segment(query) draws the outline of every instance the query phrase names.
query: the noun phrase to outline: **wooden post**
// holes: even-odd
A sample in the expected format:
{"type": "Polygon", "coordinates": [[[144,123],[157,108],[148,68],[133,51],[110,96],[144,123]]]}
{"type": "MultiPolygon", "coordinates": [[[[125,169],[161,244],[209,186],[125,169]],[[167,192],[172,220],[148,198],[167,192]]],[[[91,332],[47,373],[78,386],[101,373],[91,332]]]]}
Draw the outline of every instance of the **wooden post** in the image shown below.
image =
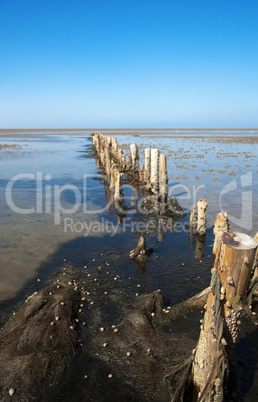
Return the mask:
{"type": "Polygon", "coordinates": [[[167,167],[166,158],[165,154],[161,154],[160,157],[160,193],[162,201],[166,203],[167,202],[168,194],[168,182],[167,167]]]}
{"type": "Polygon", "coordinates": [[[118,162],[121,167],[122,169],[125,163],[125,154],[123,153],[123,149],[119,146],[118,145],[118,149],[117,153],[118,157],[118,162]]]}
{"type": "MultiPolygon", "coordinates": [[[[237,232],[235,234],[223,233],[219,245],[217,256],[219,266],[221,274],[221,282],[223,289],[224,299],[224,314],[227,319],[227,323],[233,342],[235,342],[237,335],[237,328],[236,323],[243,303],[246,297],[246,293],[249,282],[257,247],[257,242],[252,238],[245,234],[237,232]],[[220,259],[223,259],[223,266],[220,262],[220,259]]],[[[217,269],[216,264],[215,260],[215,268],[217,269]]]]}
{"type": "Polygon", "coordinates": [[[146,148],[145,151],[145,163],[144,180],[145,180],[147,189],[149,189],[151,188],[150,179],[150,175],[151,157],[151,150],[150,148],[146,148]]]}
{"type": "Polygon", "coordinates": [[[132,259],[139,257],[137,256],[141,256],[145,254],[146,254],[146,246],[145,239],[143,235],[141,235],[139,240],[135,249],[131,250],[129,256],[132,259]]]}
{"type": "Polygon", "coordinates": [[[191,213],[190,211],[190,232],[191,230],[194,235],[196,233],[197,225],[197,219],[196,208],[196,204],[194,204],[190,209],[191,213]]]}
{"type": "Polygon", "coordinates": [[[110,176],[111,167],[110,164],[110,157],[109,146],[107,142],[105,145],[105,171],[108,179],[110,176]]]}
{"type": "Polygon", "coordinates": [[[144,183],[145,167],[144,163],[143,162],[142,167],[143,168],[139,169],[139,181],[140,183],[144,183]]]}
{"type": "Polygon", "coordinates": [[[100,159],[102,166],[104,166],[105,158],[105,147],[104,138],[102,137],[100,137],[100,151],[99,153],[100,159]]]}
{"type": "Polygon", "coordinates": [[[124,169],[125,169],[126,165],[126,156],[123,152],[122,150],[121,157],[121,168],[124,169]]]}
{"type": "Polygon", "coordinates": [[[117,152],[118,148],[117,139],[113,137],[112,136],[112,140],[111,144],[112,148],[112,152],[113,156],[117,159],[117,152]]]}
{"type": "MultiPolygon", "coordinates": [[[[258,278],[258,251],[257,249],[253,264],[252,271],[252,285],[251,289],[252,289],[251,297],[258,298],[258,290],[257,286],[258,278]]],[[[254,237],[254,239],[258,244],[258,231],[254,237]]]]}
{"type": "MultiPolygon", "coordinates": [[[[253,266],[252,271],[256,271],[255,270],[258,266],[258,252],[257,250],[253,264],[253,266]]],[[[258,244],[258,231],[254,237],[254,239],[258,244]]]]}
{"type": "Polygon", "coordinates": [[[111,146],[112,138],[108,136],[105,136],[105,140],[106,142],[109,147],[111,146]]]}
{"type": "Polygon", "coordinates": [[[99,134],[97,132],[94,136],[95,143],[94,143],[97,153],[99,152],[100,142],[99,134]]]}
{"type": "Polygon", "coordinates": [[[206,234],[206,212],[208,205],[206,199],[202,199],[197,202],[198,211],[198,219],[197,230],[198,234],[202,236],[206,234]]]}
{"type": "Polygon", "coordinates": [[[136,144],[135,143],[131,143],[133,144],[130,144],[131,153],[132,163],[132,168],[134,169],[136,168],[138,153],[138,148],[136,144]]]}
{"type": "Polygon", "coordinates": [[[157,149],[151,149],[151,191],[156,194],[157,193],[159,192],[159,150],[157,149]]]}
{"type": "Polygon", "coordinates": [[[123,151],[121,147],[119,146],[118,145],[117,156],[117,157],[119,165],[121,165],[122,161],[121,163],[122,159],[122,155],[123,151]]]}
{"type": "Polygon", "coordinates": [[[204,319],[202,320],[201,331],[198,344],[196,349],[192,368],[193,372],[193,381],[198,392],[198,401],[223,401],[223,383],[225,371],[229,368],[227,360],[231,345],[236,341],[238,321],[241,313],[242,305],[245,300],[247,287],[256,250],[257,244],[254,239],[242,233],[233,234],[224,232],[220,238],[211,280],[204,319]]]}
{"type": "Polygon", "coordinates": [[[229,232],[229,225],[227,212],[221,212],[217,214],[217,218],[215,224],[213,232],[215,236],[215,238],[213,248],[213,254],[216,254],[219,242],[219,240],[224,232],[229,232]]]}

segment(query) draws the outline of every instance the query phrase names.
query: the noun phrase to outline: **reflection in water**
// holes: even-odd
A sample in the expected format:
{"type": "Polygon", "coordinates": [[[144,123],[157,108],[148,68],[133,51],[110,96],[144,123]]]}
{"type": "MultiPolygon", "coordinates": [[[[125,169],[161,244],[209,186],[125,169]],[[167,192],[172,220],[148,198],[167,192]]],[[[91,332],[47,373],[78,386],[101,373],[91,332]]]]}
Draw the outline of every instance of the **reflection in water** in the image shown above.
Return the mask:
{"type": "Polygon", "coordinates": [[[196,247],[195,258],[200,259],[204,257],[204,253],[205,241],[206,235],[202,235],[197,234],[196,241],[196,247]]]}

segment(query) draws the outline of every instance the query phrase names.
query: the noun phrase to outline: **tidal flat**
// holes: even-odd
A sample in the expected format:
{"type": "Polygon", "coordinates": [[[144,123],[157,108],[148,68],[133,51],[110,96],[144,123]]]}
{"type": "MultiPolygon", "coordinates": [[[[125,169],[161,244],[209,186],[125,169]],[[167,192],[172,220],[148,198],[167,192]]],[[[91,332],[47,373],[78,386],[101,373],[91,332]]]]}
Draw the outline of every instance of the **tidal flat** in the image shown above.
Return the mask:
{"type": "MultiPolygon", "coordinates": [[[[61,130],[0,130],[0,230],[0,295],[1,325],[3,326],[21,303],[32,293],[41,289],[48,283],[50,276],[72,263],[84,275],[92,310],[97,318],[92,325],[96,328],[105,328],[117,323],[122,313],[128,310],[143,293],[149,293],[160,289],[165,299],[166,306],[173,306],[200,292],[209,285],[212,265],[213,226],[218,212],[227,211],[229,216],[230,230],[243,232],[253,237],[258,229],[258,164],[257,160],[258,130],[132,130],[112,129],[97,130],[115,138],[127,153],[131,143],[136,143],[139,149],[141,164],[144,160],[144,149],[148,147],[157,148],[167,156],[169,185],[169,194],[176,197],[180,205],[188,213],[184,216],[165,224],[162,219],[149,215],[142,217],[136,208],[132,208],[134,189],[129,186],[124,188],[125,205],[128,211],[121,220],[107,199],[101,173],[93,155],[91,130],[61,130]],[[190,207],[203,197],[208,201],[207,220],[207,234],[201,256],[196,253],[196,242],[190,243],[188,225],[190,207]],[[153,248],[153,252],[144,268],[140,268],[128,257],[143,232],[148,248],[153,248]],[[97,307],[101,299],[102,308],[97,307]]],[[[189,321],[165,328],[167,332],[191,340],[198,340],[199,318],[198,314],[193,319],[189,328],[189,321]]],[[[101,400],[93,393],[94,381],[90,382],[89,388],[93,394],[92,399],[85,397],[85,375],[90,375],[81,355],[78,371],[80,378],[74,386],[78,388],[78,394],[63,400],[75,400],[101,400]]],[[[250,379],[238,392],[243,401],[251,401],[255,391],[255,371],[252,367],[250,379]]],[[[253,347],[252,329],[243,326],[243,339],[253,347]]],[[[112,386],[101,379],[100,383],[110,395],[112,386]]],[[[244,362],[245,366],[254,367],[257,356],[244,362]]],[[[96,377],[100,374],[91,357],[91,369],[96,377]]],[[[92,339],[95,354],[100,352],[92,339]]],[[[89,327],[81,334],[89,337],[89,327]]],[[[144,390],[142,400],[148,400],[144,390]]],[[[87,351],[83,350],[83,355],[87,360],[87,351]]]]}

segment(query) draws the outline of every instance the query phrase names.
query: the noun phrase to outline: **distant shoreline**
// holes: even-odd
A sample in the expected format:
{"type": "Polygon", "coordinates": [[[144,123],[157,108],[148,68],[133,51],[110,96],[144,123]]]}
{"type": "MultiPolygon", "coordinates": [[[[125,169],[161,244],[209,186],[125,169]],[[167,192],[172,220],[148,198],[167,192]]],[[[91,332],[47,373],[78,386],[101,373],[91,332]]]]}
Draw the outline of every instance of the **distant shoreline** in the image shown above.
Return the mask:
{"type": "Polygon", "coordinates": [[[191,131],[195,132],[200,131],[200,132],[207,131],[258,131],[258,128],[52,128],[27,128],[29,129],[23,128],[7,128],[9,129],[0,128],[0,135],[6,133],[13,133],[17,132],[26,133],[35,131],[40,132],[65,132],[69,131],[70,132],[93,131],[108,131],[112,132],[127,131],[129,132],[134,131],[142,132],[146,131],[150,132],[157,131],[191,131]]]}

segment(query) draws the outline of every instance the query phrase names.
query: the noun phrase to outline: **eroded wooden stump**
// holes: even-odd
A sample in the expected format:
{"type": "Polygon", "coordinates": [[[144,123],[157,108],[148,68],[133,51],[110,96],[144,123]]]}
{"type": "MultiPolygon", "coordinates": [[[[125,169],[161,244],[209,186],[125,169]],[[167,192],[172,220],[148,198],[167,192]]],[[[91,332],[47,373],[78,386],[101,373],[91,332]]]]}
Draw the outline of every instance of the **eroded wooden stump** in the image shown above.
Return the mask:
{"type": "Polygon", "coordinates": [[[246,301],[246,294],[256,250],[258,245],[255,240],[247,235],[242,233],[223,233],[220,239],[214,266],[212,270],[212,278],[204,318],[201,324],[201,332],[193,363],[193,379],[195,386],[199,393],[198,401],[223,401],[223,384],[228,372],[228,356],[231,349],[237,338],[237,329],[240,324],[239,320],[244,302],[246,301]]]}

